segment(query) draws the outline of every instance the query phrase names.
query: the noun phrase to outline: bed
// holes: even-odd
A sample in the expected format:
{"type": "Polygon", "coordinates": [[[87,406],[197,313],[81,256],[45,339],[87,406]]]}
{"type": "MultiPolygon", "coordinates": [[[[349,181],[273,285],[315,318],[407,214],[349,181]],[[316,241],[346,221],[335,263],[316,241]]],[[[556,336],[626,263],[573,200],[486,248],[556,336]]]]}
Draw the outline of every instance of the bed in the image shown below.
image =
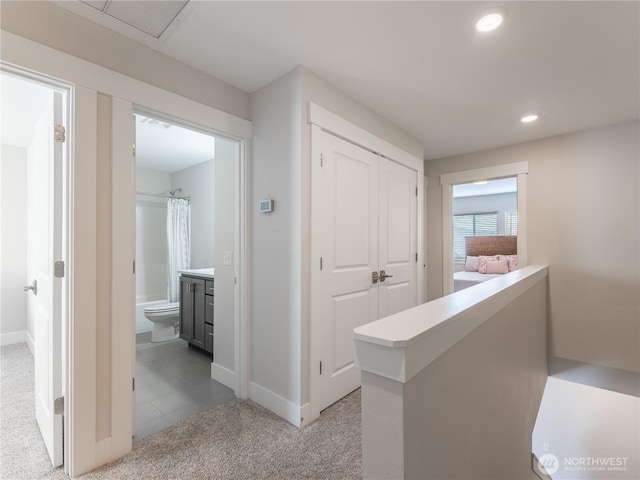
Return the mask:
{"type": "Polygon", "coordinates": [[[454,292],[459,291],[489,280],[500,277],[506,273],[517,269],[517,236],[477,236],[475,237],[465,237],[465,250],[466,258],[464,271],[454,273],[454,292]],[[482,262],[480,262],[480,269],[474,261],[475,257],[479,259],[482,257],[490,257],[488,268],[482,268],[482,262]],[[507,261],[507,271],[504,270],[504,261],[507,261]],[[491,273],[494,271],[500,271],[500,273],[491,273]],[[489,273],[480,273],[484,271],[489,273]]]}

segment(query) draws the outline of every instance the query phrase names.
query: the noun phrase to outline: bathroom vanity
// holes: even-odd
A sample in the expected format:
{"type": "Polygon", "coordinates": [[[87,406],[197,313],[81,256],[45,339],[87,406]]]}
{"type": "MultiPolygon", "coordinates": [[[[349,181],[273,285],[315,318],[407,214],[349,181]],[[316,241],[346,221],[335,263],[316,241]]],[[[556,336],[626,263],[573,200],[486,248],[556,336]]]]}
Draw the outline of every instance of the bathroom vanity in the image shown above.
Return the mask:
{"type": "Polygon", "coordinates": [[[180,338],[186,340],[191,345],[213,354],[214,322],[214,268],[198,269],[180,270],[180,338]]]}

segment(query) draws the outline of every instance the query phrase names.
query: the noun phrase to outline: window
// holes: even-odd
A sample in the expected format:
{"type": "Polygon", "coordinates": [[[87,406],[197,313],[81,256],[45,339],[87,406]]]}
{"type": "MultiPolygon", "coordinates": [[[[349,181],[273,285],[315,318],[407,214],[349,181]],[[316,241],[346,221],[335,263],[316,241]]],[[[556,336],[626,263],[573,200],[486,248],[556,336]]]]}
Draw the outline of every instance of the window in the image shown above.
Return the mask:
{"type": "Polygon", "coordinates": [[[517,234],[518,218],[517,211],[509,211],[505,212],[505,235],[516,236],[517,234]]]}
{"type": "Polygon", "coordinates": [[[453,244],[454,260],[465,260],[465,236],[489,236],[498,234],[498,212],[492,212],[490,213],[467,214],[459,215],[454,215],[453,220],[453,244]]]}

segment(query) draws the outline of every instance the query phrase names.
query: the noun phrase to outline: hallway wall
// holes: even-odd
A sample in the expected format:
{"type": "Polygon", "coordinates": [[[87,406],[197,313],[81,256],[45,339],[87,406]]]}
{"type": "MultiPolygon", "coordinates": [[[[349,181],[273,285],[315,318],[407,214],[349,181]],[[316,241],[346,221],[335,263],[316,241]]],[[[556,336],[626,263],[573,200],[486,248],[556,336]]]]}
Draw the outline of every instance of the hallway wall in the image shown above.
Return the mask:
{"type": "Polygon", "coordinates": [[[27,330],[27,295],[23,291],[23,286],[31,283],[27,278],[27,231],[26,216],[27,194],[27,149],[8,145],[2,145],[0,159],[0,217],[2,221],[0,228],[0,263],[1,267],[0,290],[0,337],[2,345],[24,341],[27,330]]]}

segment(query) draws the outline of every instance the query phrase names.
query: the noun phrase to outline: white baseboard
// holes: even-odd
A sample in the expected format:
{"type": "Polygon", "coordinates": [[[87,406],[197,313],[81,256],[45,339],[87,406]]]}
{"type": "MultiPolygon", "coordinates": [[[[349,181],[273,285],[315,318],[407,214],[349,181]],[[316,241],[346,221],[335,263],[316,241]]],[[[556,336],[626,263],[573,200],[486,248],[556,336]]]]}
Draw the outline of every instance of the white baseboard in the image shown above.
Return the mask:
{"type": "Polygon", "coordinates": [[[228,369],[217,364],[212,362],[211,365],[211,378],[216,381],[234,390],[237,397],[237,378],[235,372],[228,369]]]}
{"type": "Polygon", "coordinates": [[[302,406],[298,406],[292,403],[288,400],[273,392],[255,383],[251,383],[250,390],[250,399],[278,415],[297,427],[305,425],[310,420],[310,404],[308,403],[302,406]]]}
{"type": "Polygon", "coordinates": [[[0,335],[0,345],[2,346],[28,342],[27,341],[28,333],[25,329],[25,331],[18,331],[14,332],[4,333],[0,335]]]}
{"type": "Polygon", "coordinates": [[[35,356],[35,345],[33,337],[30,335],[29,331],[26,331],[26,342],[28,347],[32,354],[33,355],[35,356]]]}

